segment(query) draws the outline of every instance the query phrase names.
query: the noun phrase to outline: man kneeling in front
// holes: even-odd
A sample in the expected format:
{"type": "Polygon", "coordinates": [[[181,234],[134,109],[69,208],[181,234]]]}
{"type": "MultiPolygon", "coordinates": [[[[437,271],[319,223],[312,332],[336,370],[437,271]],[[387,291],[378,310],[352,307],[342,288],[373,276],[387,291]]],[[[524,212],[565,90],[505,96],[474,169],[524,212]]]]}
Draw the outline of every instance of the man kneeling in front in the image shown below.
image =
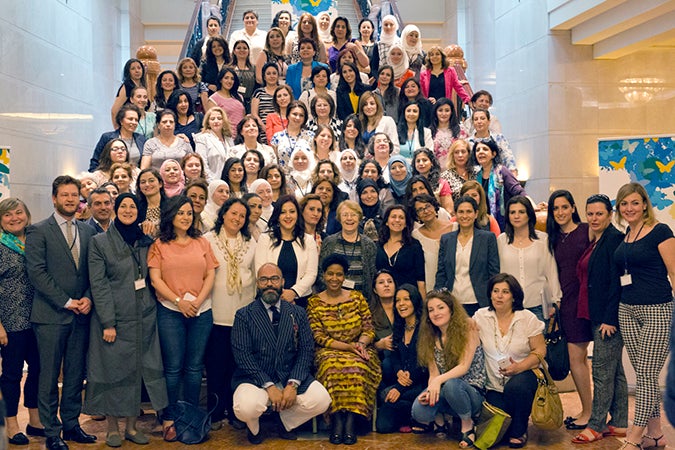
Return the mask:
{"type": "Polygon", "coordinates": [[[277,414],[278,435],[284,439],[296,439],[295,428],[327,410],[331,402],[329,393],[310,373],[314,352],[314,340],[305,311],[300,307],[282,300],[281,295],[284,282],[281,270],[276,264],[267,263],[260,268],[257,275],[257,296],[253,302],[237,311],[232,329],[232,348],[237,367],[233,377],[233,410],[238,419],[246,423],[248,440],[254,444],[260,444],[263,440],[258,418],[270,407],[277,414]]]}

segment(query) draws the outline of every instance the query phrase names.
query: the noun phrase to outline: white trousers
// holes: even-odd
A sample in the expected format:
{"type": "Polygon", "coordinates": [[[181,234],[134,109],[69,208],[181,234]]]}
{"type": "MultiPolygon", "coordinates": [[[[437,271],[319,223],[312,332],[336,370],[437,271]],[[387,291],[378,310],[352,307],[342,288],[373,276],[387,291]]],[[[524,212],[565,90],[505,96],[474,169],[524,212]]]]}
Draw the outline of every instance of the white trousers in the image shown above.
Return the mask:
{"type": "MultiPolygon", "coordinates": [[[[306,391],[302,394],[297,395],[295,405],[279,413],[280,418],[286,430],[290,431],[316,416],[323,413],[329,408],[331,401],[330,395],[322,384],[315,380],[311,383],[306,391]]],[[[259,434],[259,418],[271,404],[267,391],[252,384],[244,383],[238,386],[233,395],[233,411],[238,419],[246,423],[250,431],[254,434],[259,434]]],[[[278,386],[282,391],[284,387],[278,386]]]]}

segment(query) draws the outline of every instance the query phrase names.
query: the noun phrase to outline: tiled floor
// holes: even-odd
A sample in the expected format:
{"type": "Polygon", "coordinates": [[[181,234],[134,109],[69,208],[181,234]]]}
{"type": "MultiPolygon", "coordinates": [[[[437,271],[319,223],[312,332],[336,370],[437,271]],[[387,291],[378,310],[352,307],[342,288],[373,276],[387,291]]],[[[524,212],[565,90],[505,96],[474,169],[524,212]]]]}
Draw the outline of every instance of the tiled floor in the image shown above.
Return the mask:
{"type": "MultiPolygon", "coordinates": [[[[439,439],[433,435],[396,434],[386,435],[371,433],[361,437],[353,449],[399,449],[412,450],[417,449],[458,448],[456,441],[439,439]]],[[[614,438],[607,438],[585,446],[572,444],[570,440],[574,436],[573,432],[562,429],[552,432],[542,432],[530,425],[530,440],[527,448],[532,450],[541,449],[559,450],[568,449],[608,450],[618,449],[621,445],[621,440],[614,438]]],[[[246,431],[236,431],[227,425],[223,429],[211,433],[209,441],[201,444],[190,446],[177,443],[165,443],[159,434],[152,435],[151,445],[140,447],[147,450],[170,449],[224,449],[253,447],[246,439],[246,431]]],[[[278,438],[271,432],[268,437],[258,448],[265,449],[293,450],[298,449],[332,449],[337,447],[328,443],[325,433],[314,434],[310,432],[300,433],[298,441],[285,441],[278,438]]],[[[82,416],[81,423],[84,429],[98,436],[99,443],[89,445],[71,444],[70,448],[74,450],[95,450],[108,448],[105,444],[105,422],[95,422],[87,416],[82,416]]],[[[565,415],[575,414],[579,409],[578,399],[575,393],[564,393],[562,397],[565,415]]],[[[149,431],[154,425],[154,416],[147,414],[139,421],[141,430],[149,431]]],[[[31,445],[23,447],[12,447],[35,450],[44,448],[44,438],[31,438],[31,445]]],[[[670,424],[664,424],[664,430],[669,441],[675,445],[675,432],[670,424]]],[[[20,423],[25,424],[28,416],[23,409],[19,416],[20,423]]],[[[122,447],[127,449],[138,448],[135,444],[125,441],[122,447]]],[[[629,409],[632,417],[633,401],[631,396],[629,409]]],[[[674,450],[675,446],[670,445],[666,449],[674,450]]]]}

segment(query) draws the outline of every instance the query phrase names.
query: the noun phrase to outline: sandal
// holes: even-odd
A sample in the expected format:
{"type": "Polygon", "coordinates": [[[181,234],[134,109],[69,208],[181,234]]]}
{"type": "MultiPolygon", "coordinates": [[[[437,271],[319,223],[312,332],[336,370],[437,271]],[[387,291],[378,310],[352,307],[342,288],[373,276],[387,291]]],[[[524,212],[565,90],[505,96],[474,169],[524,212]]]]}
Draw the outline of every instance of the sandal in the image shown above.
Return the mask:
{"type": "Polygon", "coordinates": [[[177,440],[177,434],[176,429],[174,424],[172,423],[171,425],[167,425],[167,426],[163,428],[163,439],[168,442],[173,442],[177,440]]]}
{"type": "Polygon", "coordinates": [[[511,437],[509,440],[509,448],[516,448],[516,449],[525,447],[527,443],[528,439],[528,434],[526,433],[519,437],[511,437]]]}
{"type": "Polygon", "coordinates": [[[411,425],[412,433],[415,434],[426,434],[432,432],[434,428],[433,423],[425,424],[413,421],[411,425]]]}
{"type": "Polygon", "coordinates": [[[662,434],[661,436],[657,437],[653,437],[649,435],[644,435],[642,439],[642,445],[644,449],[650,448],[661,449],[665,448],[666,443],[664,442],[663,444],[659,445],[659,441],[663,440],[665,441],[664,435],[662,434]],[[646,445],[644,442],[645,438],[646,439],[653,441],[654,445],[646,445]]]}
{"type": "Polygon", "coordinates": [[[599,433],[594,430],[590,428],[586,428],[582,432],[578,434],[572,439],[572,443],[577,444],[586,444],[600,440],[604,438],[604,433],[599,433]]]}
{"type": "Polygon", "coordinates": [[[624,440],[624,442],[622,446],[621,446],[619,450],[626,450],[628,446],[631,446],[636,448],[640,450],[643,450],[643,448],[641,444],[636,443],[626,440],[624,440]]]}
{"type": "Polygon", "coordinates": [[[442,439],[447,438],[448,434],[448,430],[446,425],[445,423],[441,425],[440,425],[435,422],[433,422],[433,431],[436,436],[437,437],[442,439]]]}
{"type": "Polygon", "coordinates": [[[564,425],[575,422],[578,419],[572,416],[569,416],[564,419],[564,425]]]}
{"type": "Polygon", "coordinates": [[[475,427],[472,427],[471,429],[465,432],[462,432],[461,437],[459,441],[459,447],[465,449],[474,447],[474,442],[476,438],[476,434],[475,427]],[[471,435],[474,438],[470,438],[471,435]]]}
{"type": "Polygon", "coordinates": [[[603,433],[604,437],[626,437],[627,429],[627,428],[616,427],[609,424],[603,433]]]}

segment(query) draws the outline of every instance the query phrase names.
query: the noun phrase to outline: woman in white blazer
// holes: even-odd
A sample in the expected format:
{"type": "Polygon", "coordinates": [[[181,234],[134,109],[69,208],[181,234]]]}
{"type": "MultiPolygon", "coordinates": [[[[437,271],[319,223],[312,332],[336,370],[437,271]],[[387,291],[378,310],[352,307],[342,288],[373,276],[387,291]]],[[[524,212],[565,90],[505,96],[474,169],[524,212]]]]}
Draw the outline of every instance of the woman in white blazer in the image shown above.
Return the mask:
{"type": "Polygon", "coordinates": [[[269,232],[261,234],[257,244],[255,258],[255,268],[256,272],[266,263],[273,263],[279,266],[284,277],[284,284],[281,298],[305,307],[307,298],[311,293],[311,289],[316,279],[318,267],[318,249],[314,237],[304,232],[305,228],[299,205],[294,196],[286,195],[280,198],[268,223],[269,232]]]}

